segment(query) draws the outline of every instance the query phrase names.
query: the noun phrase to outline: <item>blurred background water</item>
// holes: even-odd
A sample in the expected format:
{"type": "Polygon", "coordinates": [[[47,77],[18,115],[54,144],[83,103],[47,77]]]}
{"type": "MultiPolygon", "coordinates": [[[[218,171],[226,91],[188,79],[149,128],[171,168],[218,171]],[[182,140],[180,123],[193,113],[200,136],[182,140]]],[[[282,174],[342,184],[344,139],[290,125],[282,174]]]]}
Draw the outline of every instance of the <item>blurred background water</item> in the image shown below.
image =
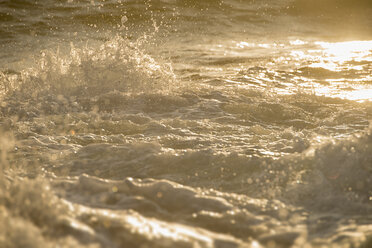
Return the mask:
{"type": "Polygon", "coordinates": [[[112,1],[0,0],[0,180],[0,247],[368,247],[372,246],[372,135],[369,122],[372,116],[372,3],[367,0],[276,0],[226,0],[194,1],[190,0],[112,1]]]}

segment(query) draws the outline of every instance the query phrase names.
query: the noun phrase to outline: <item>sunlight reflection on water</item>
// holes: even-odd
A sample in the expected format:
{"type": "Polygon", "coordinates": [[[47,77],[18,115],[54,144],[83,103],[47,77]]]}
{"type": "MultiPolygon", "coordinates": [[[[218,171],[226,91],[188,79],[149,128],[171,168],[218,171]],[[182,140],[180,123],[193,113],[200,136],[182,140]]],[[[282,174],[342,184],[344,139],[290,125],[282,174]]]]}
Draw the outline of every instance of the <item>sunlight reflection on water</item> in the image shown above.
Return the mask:
{"type": "MultiPolygon", "coordinates": [[[[360,101],[368,101],[372,100],[372,89],[369,83],[371,80],[369,73],[365,73],[370,71],[370,63],[372,60],[371,51],[372,53],[372,41],[350,41],[346,42],[339,42],[335,43],[321,42],[314,43],[318,45],[323,49],[320,63],[313,63],[310,67],[318,67],[337,72],[349,71],[353,70],[357,71],[364,71],[365,76],[361,78],[342,78],[335,80],[325,80],[331,84],[327,87],[316,87],[315,93],[328,96],[339,97],[345,99],[360,101]],[[359,83],[367,82],[367,86],[359,83]]],[[[361,73],[363,72],[356,72],[361,73]]]]}
{"type": "Polygon", "coordinates": [[[334,43],[322,42],[318,42],[314,43],[321,46],[324,50],[324,54],[327,59],[339,63],[343,63],[351,60],[360,62],[361,61],[372,61],[371,53],[372,47],[372,41],[349,41],[347,42],[340,42],[334,43]]]}
{"type": "Polygon", "coordinates": [[[267,44],[242,42],[234,42],[234,49],[243,50],[242,53],[249,57],[254,54],[258,55],[263,52],[268,53],[275,57],[267,63],[262,65],[263,71],[254,75],[249,77],[261,81],[261,86],[266,83],[268,87],[270,83],[275,83],[283,71],[287,72],[286,77],[293,74],[290,80],[280,80],[279,83],[286,86],[275,90],[279,94],[292,94],[301,91],[329,97],[334,97],[356,101],[372,101],[372,95],[371,77],[372,67],[372,41],[323,42],[325,41],[310,42],[296,39],[288,42],[282,42],[267,44]]]}

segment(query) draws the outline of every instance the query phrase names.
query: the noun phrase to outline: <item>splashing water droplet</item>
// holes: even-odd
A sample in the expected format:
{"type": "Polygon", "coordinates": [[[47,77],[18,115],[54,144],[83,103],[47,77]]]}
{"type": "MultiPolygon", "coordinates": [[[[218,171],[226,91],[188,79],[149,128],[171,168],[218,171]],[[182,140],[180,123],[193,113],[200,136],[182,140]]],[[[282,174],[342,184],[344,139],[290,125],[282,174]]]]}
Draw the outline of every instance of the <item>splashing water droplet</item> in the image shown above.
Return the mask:
{"type": "Polygon", "coordinates": [[[122,25],[124,25],[128,20],[127,16],[122,16],[121,21],[122,25]]]}
{"type": "Polygon", "coordinates": [[[126,28],[125,25],[125,24],[128,20],[127,16],[123,15],[125,16],[122,16],[121,21],[121,25],[120,30],[124,30],[126,28]]]}

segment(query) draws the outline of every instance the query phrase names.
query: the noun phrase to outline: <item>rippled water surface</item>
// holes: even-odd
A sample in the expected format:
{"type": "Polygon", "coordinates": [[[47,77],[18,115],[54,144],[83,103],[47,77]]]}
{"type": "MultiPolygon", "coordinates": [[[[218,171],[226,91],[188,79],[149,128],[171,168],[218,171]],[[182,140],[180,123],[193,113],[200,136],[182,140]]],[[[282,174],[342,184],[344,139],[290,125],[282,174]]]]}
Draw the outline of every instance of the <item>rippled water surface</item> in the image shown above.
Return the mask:
{"type": "Polygon", "coordinates": [[[269,1],[210,0],[206,1],[179,0],[123,1],[74,0],[62,1],[0,0],[0,247],[256,247],[372,247],[372,76],[372,5],[369,0],[291,0],[269,1]]]}

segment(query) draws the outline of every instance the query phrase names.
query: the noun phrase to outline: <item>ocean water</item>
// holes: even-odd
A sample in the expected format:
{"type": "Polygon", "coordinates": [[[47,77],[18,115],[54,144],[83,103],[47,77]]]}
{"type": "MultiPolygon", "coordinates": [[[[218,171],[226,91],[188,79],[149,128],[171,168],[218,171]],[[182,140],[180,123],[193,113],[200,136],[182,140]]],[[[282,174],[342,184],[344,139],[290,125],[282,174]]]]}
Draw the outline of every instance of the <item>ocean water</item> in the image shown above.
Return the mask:
{"type": "Polygon", "coordinates": [[[372,109],[372,3],[368,0],[207,0],[203,1],[183,0],[105,0],[0,0],[0,247],[214,247],[218,248],[259,247],[372,247],[372,109]]]}

